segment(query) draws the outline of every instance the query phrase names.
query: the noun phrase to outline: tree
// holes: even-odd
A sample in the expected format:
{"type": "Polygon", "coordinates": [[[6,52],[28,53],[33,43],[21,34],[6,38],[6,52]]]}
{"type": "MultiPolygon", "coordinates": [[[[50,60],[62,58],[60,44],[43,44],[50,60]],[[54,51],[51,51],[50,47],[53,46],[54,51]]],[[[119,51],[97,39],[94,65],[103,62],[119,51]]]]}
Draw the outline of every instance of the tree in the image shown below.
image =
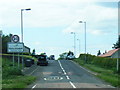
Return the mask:
{"type": "Polygon", "coordinates": [[[101,55],[100,49],[97,54],[97,56],[101,55]]]}
{"type": "Polygon", "coordinates": [[[33,49],[32,55],[35,55],[35,49],[33,49]]]}
{"type": "Polygon", "coordinates": [[[115,45],[114,43],[113,45],[115,46],[111,47],[115,49],[120,48],[120,34],[118,40],[115,45]]]}
{"type": "Polygon", "coordinates": [[[68,52],[66,52],[59,55],[60,56],[59,59],[66,59],[68,52]]]}
{"type": "Polygon", "coordinates": [[[107,53],[106,49],[105,52],[106,53],[107,53]]]}
{"type": "Polygon", "coordinates": [[[7,53],[7,43],[11,41],[11,38],[12,34],[7,35],[5,36],[6,35],[2,35],[2,53],[7,53]]]}

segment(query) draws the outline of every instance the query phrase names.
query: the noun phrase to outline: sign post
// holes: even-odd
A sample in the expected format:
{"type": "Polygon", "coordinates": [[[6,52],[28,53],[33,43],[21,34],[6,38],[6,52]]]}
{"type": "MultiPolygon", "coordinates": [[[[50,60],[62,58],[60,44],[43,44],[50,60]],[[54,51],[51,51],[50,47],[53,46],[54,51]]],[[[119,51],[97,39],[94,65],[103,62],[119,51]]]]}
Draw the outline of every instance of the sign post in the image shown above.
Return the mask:
{"type": "Polygon", "coordinates": [[[15,66],[14,63],[15,63],[14,60],[14,52],[13,55],[13,68],[15,66]]]}
{"type": "Polygon", "coordinates": [[[17,35],[13,35],[11,38],[11,42],[8,42],[7,47],[7,52],[9,53],[13,53],[13,68],[14,66],[14,62],[15,64],[14,57],[14,53],[18,53],[18,69],[20,66],[20,60],[19,53],[23,53],[24,43],[20,43],[19,40],[19,36],[17,35]]]}

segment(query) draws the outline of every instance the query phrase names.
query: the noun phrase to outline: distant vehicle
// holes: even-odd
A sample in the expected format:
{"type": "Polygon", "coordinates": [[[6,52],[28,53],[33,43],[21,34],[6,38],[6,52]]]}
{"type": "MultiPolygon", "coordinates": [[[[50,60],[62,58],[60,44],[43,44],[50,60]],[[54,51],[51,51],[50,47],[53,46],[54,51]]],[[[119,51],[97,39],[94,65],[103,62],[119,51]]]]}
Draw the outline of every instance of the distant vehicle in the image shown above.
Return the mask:
{"type": "Polygon", "coordinates": [[[67,56],[67,60],[71,60],[75,58],[75,56],[70,54],[71,55],[67,56]]]}
{"type": "Polygon", "coordinates": [[[40,66],[44,65],[47,66],[48,65],[47,56],[45,55],[40,55],[37,62],[37,65],[42,65],[40,66]]]}
{"type": "Polygon", "coordinates": [[[54,55],[50,55],[49,60],[55,60],[55,56],[54,55]]]}
{"type": "Polygon", "coordinates": [[[69,51],[69,53],[68,53],[66,58],[67,60],[71,60],[75,58],[74,54],[72,53],[74,52],[69,51]]]}

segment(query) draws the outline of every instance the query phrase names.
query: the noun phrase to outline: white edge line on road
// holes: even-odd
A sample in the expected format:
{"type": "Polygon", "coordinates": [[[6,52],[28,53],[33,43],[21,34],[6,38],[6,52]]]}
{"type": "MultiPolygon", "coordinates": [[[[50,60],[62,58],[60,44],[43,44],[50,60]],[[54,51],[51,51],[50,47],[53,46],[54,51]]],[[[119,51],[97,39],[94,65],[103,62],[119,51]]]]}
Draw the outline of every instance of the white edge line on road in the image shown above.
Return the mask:
{"type": "Polygon", "coordinates": [[[32,89],[36,87],[37,84],[35,84],[32,88],[32,89]]]}
{"type": "Polygon", "coordinates": [[[39,68],[37,67],[33,72],[28,75],[31,75],[39,68]]]}
{"type": "Polygon", "coordinates": [[[71,87],[76,88],[74,84],[70,81],[68,82],[73,86],[71,87]]]}
{"type": "Polygon", "coordinates": [[[98,75],[97,74],[93,72],[88,70],[80,65],[73,61],[72,62],[77,65],[84,70],[94,75],[98,75]]]}

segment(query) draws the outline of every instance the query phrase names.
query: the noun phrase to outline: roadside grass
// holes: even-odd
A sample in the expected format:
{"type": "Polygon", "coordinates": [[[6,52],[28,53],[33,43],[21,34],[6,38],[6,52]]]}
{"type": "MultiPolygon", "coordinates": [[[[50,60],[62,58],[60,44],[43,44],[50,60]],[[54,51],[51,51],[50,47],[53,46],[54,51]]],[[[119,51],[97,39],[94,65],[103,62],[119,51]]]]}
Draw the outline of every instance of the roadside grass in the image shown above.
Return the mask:
{"type": "Polygon", "coordinates": [[[36,78],[32,76],[12,76],[8,78],[2,80],[2,88],[26,88],[27,86],[28,85],[32,83],[32,82],[36,80],[36,78]]]}
{"type": "Polygon", "coordinates": [[[10,60],[6,58],[2,58],[2,86],[3,90],[5,88],[12,88],[10,89],[15,88],[26,88],[27,86],[28,85],[35,81],[36,79],[36,77],[32,76],[27,76],[23,75],[21,69],[22,69],[22,65],[20,63],[20,67],[19,69],[17,64],[16,62],[14,68],[11,61],[12,60],[10,60]]]}
{"type": "Polygon", "coordinates": [[[117,73],[112,70],[114,69],[109,69],[103,68],[99,66],[91,64],[84,64],[84,61],[79,59],[79,58],[72,60],[74,61],[80,65],[86,68],[87,69],[88,69],[98,74],[95,75],[100,78],[106,82],[110,83],[112,86],[116,87],[120,87],[120,75],[117,73]]]}

